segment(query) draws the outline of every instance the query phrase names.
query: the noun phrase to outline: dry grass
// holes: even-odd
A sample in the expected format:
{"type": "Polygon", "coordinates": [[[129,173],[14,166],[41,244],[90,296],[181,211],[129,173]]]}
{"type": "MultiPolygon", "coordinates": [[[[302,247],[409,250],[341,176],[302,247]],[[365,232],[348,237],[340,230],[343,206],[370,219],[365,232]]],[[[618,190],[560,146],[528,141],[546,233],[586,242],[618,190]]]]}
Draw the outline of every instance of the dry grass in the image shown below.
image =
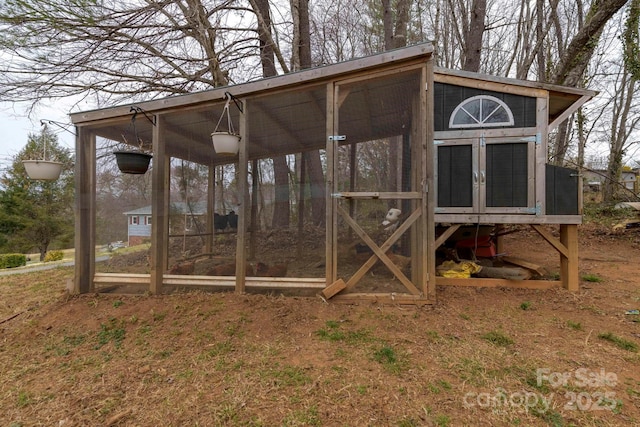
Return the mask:
{"type": "MultiPolygon", "coordinates": [[[[439,304],[427,308],[325,304],[319,299],[253,295],[189,293],[159,296],[88,295],[67,298],[64,289],[73,272],[70,268],[0,278],[0,421],[9,426],[53,425],[70,426],[101,425],[136,426],[228,425],[249,426],[359,426],[492,426],[509,425],[600,426],[640,425],[640,356],[597,336],[605,333],[638,344],[639,322],[623,312],[640,304],[640,292],[633,276],[635,266],[621,264],[615,261],[581,265],[604,279],[599,283],[584,283],[576,295],[562,290],[542,291],[454,288],[439,289],[439,304]],[[565,384],[558,380],[563,373],[569,375],[565,384]]],[[[640,250],[632,245],[622,249],[637,259],[640,250]]]]}

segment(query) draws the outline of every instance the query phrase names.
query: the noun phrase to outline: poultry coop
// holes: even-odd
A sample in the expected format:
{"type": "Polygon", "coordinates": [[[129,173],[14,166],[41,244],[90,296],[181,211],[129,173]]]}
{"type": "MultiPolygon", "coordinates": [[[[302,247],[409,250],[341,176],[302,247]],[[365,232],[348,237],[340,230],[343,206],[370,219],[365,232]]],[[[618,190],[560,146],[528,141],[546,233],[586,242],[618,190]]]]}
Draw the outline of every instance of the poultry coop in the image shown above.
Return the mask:
{"type": "MultiPolygon", "coordinates": [[[[76,270],[73,292],[89,292],[104,286],[135,285],[157,294],[183,287],[227,290],[312,293],[334,301],[370,301],[423,304],[435,302],[436,285],[469,285],[465,282],[436,277],[436,253],[461,227],[512,224],[531,225],[560,255],[562,267],[558,284],[574,290],[577,285],[577,226],[581,219],[578,181],[573,171],[546,164],[549,133],[595,94],[591,91],[443,69],[433,67],[433,45],[423,44],[285,75],[191,94],[71,114],[78,131],[76,142],[76,270]],[[147,173],[119,178],[138,196],[128,199],[121,193],[117,201],[128,203],[123,208],[100,187],[108,184],[97,164],[107,157],[100,151],[104,141],[135,141],[154,156],[147,173]],[[110,239],[119,226],[127,229],[129,241],[148,245],[130,261],[115,257],[104,265],[92,248],[110,239]],[[226,136],[237,145],[223,151],[215,147],[219,124],[227,123],[226,136]],[[133,113],[143,113],[148,120],[138,120],[134,135],[129,133],[133,113]],[[559,238],[546,227],[559,226],[559,238]]],[[[473,280],[474,285],[510,286],[515,283],[473,280]]],[[[534,281],[516,286],[548,286],[534,281]]]]}

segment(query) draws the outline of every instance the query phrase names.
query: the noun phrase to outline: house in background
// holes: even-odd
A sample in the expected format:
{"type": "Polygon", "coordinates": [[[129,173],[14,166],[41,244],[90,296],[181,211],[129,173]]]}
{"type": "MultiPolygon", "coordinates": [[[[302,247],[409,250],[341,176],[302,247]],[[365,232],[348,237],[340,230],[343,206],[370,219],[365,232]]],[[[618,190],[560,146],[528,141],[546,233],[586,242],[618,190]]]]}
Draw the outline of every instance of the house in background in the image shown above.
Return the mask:
{"type": "MultiPolygon", "coordinates": [[[[127,218],[127,224],[128,246],[132,246],[141,244],[151,240],[152,210],[152,206],[148,205],[131,211],[124,212],[127,218]]],[[[175,202],[170,204],[170,212],[174,219],[172,226],[174,232],[179,231],[188,231],[196,227],[196,222],[204,223],[203,219],[206,214],[206,202],[189,203],[181,202],[175,202]]]]}
{"type": "MultiPolygon", "coordinates": [[[[621,173],[619,184],[636,195],[640,193],[640,169],[623,169],[621,173]]],[[[587,170],[583,171],[585,182],[585,189],[598,192],[602,191],[602,187],[606,178],[606,170],[602,169],[597,169],[595,170],[587,170]]]]}

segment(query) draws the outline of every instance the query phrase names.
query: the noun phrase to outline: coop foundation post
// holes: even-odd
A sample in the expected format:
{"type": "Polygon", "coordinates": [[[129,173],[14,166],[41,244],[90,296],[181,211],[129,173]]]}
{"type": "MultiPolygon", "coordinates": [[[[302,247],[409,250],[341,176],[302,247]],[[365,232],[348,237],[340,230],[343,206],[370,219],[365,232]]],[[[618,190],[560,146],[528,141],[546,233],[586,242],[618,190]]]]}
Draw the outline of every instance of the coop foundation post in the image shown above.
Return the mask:
{"type": "Polygon", "coordinates": [[[561,279],[563,287],[570,291],[577,291],[579,287],[578,248],[578,238],[577,225],[573,224],[564,224],[560,226],[560,241],[567,249],[567,255],[561,254],[561,279]]]}

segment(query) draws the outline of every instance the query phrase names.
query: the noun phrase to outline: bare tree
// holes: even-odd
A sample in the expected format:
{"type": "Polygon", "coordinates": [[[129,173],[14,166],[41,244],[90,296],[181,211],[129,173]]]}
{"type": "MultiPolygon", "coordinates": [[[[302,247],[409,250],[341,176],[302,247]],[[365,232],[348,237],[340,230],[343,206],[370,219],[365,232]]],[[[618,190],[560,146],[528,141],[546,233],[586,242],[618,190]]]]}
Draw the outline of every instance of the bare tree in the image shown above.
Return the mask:
{"type": "Polygon", "coordinates": [[[624,153],[629,148],[630,142],[630,137],[634,131],[638,130],[640,121],[640,106],[635,100],[640,92],[638,82],[626,67],[624,67],[616,84],[616,88],[615,92],[617,95],[613,103],[611,128],[609,141],[610,147],[605,184],[603,188],[603,200],[609,202],[615,200],[622,170],[624,153]]]}
{"type": "Polygon", "coordinates": [[[464,30],[463,67],[464,70],[478,72],[480,69],[480,65],[483,41],[483,35],[485,30],[486,0],[473,0],[468,19],[468,25],[464,30]]]}
{"type": "Polygon", "coordinates": [[[199,0],[186,0],[175,2],[161,2],[146,0],[136,4],[121,2],[101,3],[99,7],[80,2],[46,0],[35,2],[5,2],[0,5],[0,25],[4,35],[0,40],[0,50],[13,59],[3,63],[0,79],[0,98],[15,101],[37,101],[46,98],[59,98],[73,95],[92,96],[99,105],[129,100],[146,99],[163,94],[182,93],[224,85],[236,78],[246,79],[250,74],[250,67],[242,67],[243,61],[255,55],[255,29],[228,25],[231,13],[246,14],[248,10],[226,1],[215,5],[206,4],[199,0]]]}
{"type": "MultiPolygon", "coordinates": [[[[629,0],[595,0],[586,15],[584,23],[573,37],[560,58],[551,79],[553,83],[571,86],[579,86],[584,78],[584,74],[596,48],[605,25],[629,0]]],[[[569,133],[569,126],[566,121],[559,128],[553,143],[552,159],[555,164],[563,165],[570,142],[569,133]]]]}

